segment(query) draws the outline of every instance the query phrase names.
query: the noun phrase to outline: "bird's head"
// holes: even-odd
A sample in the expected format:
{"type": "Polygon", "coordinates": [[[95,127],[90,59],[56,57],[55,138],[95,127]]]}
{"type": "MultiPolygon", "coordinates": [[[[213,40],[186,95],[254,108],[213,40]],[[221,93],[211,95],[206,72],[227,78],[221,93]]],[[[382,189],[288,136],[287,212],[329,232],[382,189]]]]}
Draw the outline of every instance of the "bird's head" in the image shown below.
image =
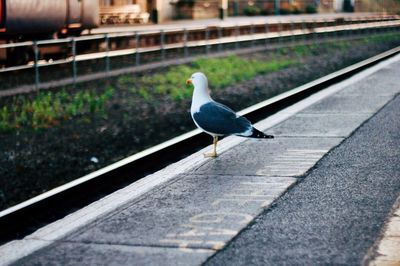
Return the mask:
{"type": "Polygon", "coordinates": [[[208,87],[208,82],[207,78],[204,74],[200,72],[195,72],[197,73],[192,74],[190,78],[186,81],[186,84],[191,84],[196,88],[202,88],[207,89],[208,87]]]}

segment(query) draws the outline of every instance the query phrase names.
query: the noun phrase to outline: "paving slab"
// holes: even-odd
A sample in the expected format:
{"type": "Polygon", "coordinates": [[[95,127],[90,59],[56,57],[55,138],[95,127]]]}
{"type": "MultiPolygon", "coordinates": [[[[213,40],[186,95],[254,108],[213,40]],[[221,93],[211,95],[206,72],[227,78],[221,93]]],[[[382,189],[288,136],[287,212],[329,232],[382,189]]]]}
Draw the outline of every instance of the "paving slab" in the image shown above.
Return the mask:
{"type": "Polygon", "coordinates": [[[294,138],[276,137],[275,139],[269,140],[248,140],[224,153],[220,155],[217,159],[206,163],[196,169],[191,170],[196,174],[237,175],[285,176],[299,176],[303,174],[308,170],[328,151],[340,143],[343,138],[306,138],[298,137],[294,138]]]}
{"type": "Polygon", "coordinates": [[[357,94],[348,95],[344,94],[340,95],[335,95],[323,100],[307,109],[302,112],[302,114],[346,114],[350,115],[359,114],[368,114],[370,115],[375,113],[385,105],[393,96],[387,95],[382,96],[378,95],[374,97],[369,97],[371,96],[364,93],[359,95],[357,94]]]}
{"type": "Polygon", "coordinates": [[[160,246],[186,248],[196,248],[219,249],[251,221],[265,207],[278,197],[290,186],[294,183],[296,179],[285,177],[235,176],[201,175],[183,175],[163,187],[144,195],[139,199],[111,213],[99,221],[93,223],[70,235],[66,240],[75,242],[129,245],[160,246]],[[146,237],[143,237],[143,232],[146,232],[146,237]]]}
{"type": "Polygon", "coordinates": [[[351,95],[364,96],[368,96],[373,95],[374,97],[379,96],[389,96],[393,97],[399,92],[398,83],[398,69],[400,69],[400,62],[394,62],[388,67],[383,68],[379,70],[373,75],[368,76],[356,83],[349,86],[345,89],[341,91],[336,94],[337,96],[342,95],[350,96],[351,95]]]}
{"type": "Polygon", "coordinates": [[[381,237],[378,238],[375,245],[371,249],[364,259],[365,265],[374,266],[396,265],[400,265],[400,204],[400,195],[393,207],[393,209],[381,231],[381,237]]]}
{"type": "Polygon", "coordinates": [[[158,247],[141,247],[118,245],[101,244],[67,243],[63,242],[56,245],[48,246],[34,256],[29,256],[19,261],[15,265],[61,265],[65,266],[88,265],[102,265],[106,266],[121,265],[141,265],[145,266],[150,265],[198,265],[205,261],[210,256],[215,252],[208,250],[193,250],[189,249],[183,250],[158,247]]]}
{"type": "Polygon", "coordinates": [[[388,260],[400,262],[400,254],[399,250],[400,244],[400,237],[385,237],[380,244],[380,245],[377,251],[380,255],[384,256],[384,260],[388,260]]]}
{"type": "Polygon", "coordinates": [[[342,114],[312,114],[300,113],[300,114],[293,116],[270,130],[269,132],[274,135],[281,136],[292,136],[315,137],[340,137],[342,138],[347,137],[363,122],[370,117],[370,115],[364,114],[356,114],[352,115],[342,114]]]}

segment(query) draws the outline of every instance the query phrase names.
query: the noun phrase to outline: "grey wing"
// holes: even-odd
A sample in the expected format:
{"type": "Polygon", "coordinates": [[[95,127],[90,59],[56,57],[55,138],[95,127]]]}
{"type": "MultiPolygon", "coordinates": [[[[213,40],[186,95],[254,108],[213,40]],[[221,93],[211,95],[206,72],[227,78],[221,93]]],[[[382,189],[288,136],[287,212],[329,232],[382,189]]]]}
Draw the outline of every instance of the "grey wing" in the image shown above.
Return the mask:
{"type": "Polygon", "coordinates": [[[193,114],[193,118],[198,125],[204,130],[211,133],[222,135],[241,134],[247,131],[252,128],[251,124],[245,117],[237,116],[235,112],[226,106],[216,102],[211,102],[204,105],[200,108],[199,112],[193,114]]]}

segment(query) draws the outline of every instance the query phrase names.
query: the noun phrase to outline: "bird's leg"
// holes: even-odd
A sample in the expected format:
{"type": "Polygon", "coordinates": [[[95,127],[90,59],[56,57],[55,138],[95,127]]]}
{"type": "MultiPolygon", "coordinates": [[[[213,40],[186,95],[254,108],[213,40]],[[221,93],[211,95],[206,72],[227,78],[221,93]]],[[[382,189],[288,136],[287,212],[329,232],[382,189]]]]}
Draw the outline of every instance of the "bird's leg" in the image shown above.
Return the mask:
{"type": "Polygon", "coordinates": [[[213,158],[217,157],[216,149],[218,141],[218,136],[214,136],[213,139],[213,152],[209,153],[205,153],[204,156],[205,157],[213,157],[213,158]]]}
{"type": "Polygon", "coordinates": [[[216,151],[218,140],[218,136],[214,136],[213,143],[213,153],[215,157],[217,157],[217,153],[216,151]]]}

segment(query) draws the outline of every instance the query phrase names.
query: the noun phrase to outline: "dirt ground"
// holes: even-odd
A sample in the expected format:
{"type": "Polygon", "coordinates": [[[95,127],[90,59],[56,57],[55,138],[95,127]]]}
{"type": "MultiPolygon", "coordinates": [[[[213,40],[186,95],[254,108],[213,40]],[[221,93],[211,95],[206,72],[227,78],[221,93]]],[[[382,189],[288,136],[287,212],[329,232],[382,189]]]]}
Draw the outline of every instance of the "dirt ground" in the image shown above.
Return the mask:
{"type": "MultiPolygon", "coordinates": [[[[0,132],[0,210],[1,210],[112,163],[130,155],[193,129],[194,125],[190,117],[190,100],[173,101],[165,97],[154,99],[150,102],[143,101],[140,97],[127,99],[128,95],[124,90],[116,90],[112,99],[106,105],[106,116],[77,117],[50,128],[38,130],[20,130],[9,132],[0,132]]],[[[239,110],[305,83],[394,47],[400,44],[398,40],[382,43],[355,44],[346,49],[327,50],[323,47],[317,49],[310,55],[300,59],[301,63],[276,72],[257,76],[251,80],[220,89],[212,92],[212,98],[228,105],[235,110],[239,110]]],[[[274,51],[252,54],[251,57],[267,60],[273,56],[274,51]]],[[[105,81],[98,81],[91,86],[104,86],[105,81]]],[[[288,53],[287,57],[294,57],[298,55],[288,53]]],[[[0,106],[5,103],[0,98],[0,106]]],[[[182,77],[183,82],[189,77],[182,77]]]]}

